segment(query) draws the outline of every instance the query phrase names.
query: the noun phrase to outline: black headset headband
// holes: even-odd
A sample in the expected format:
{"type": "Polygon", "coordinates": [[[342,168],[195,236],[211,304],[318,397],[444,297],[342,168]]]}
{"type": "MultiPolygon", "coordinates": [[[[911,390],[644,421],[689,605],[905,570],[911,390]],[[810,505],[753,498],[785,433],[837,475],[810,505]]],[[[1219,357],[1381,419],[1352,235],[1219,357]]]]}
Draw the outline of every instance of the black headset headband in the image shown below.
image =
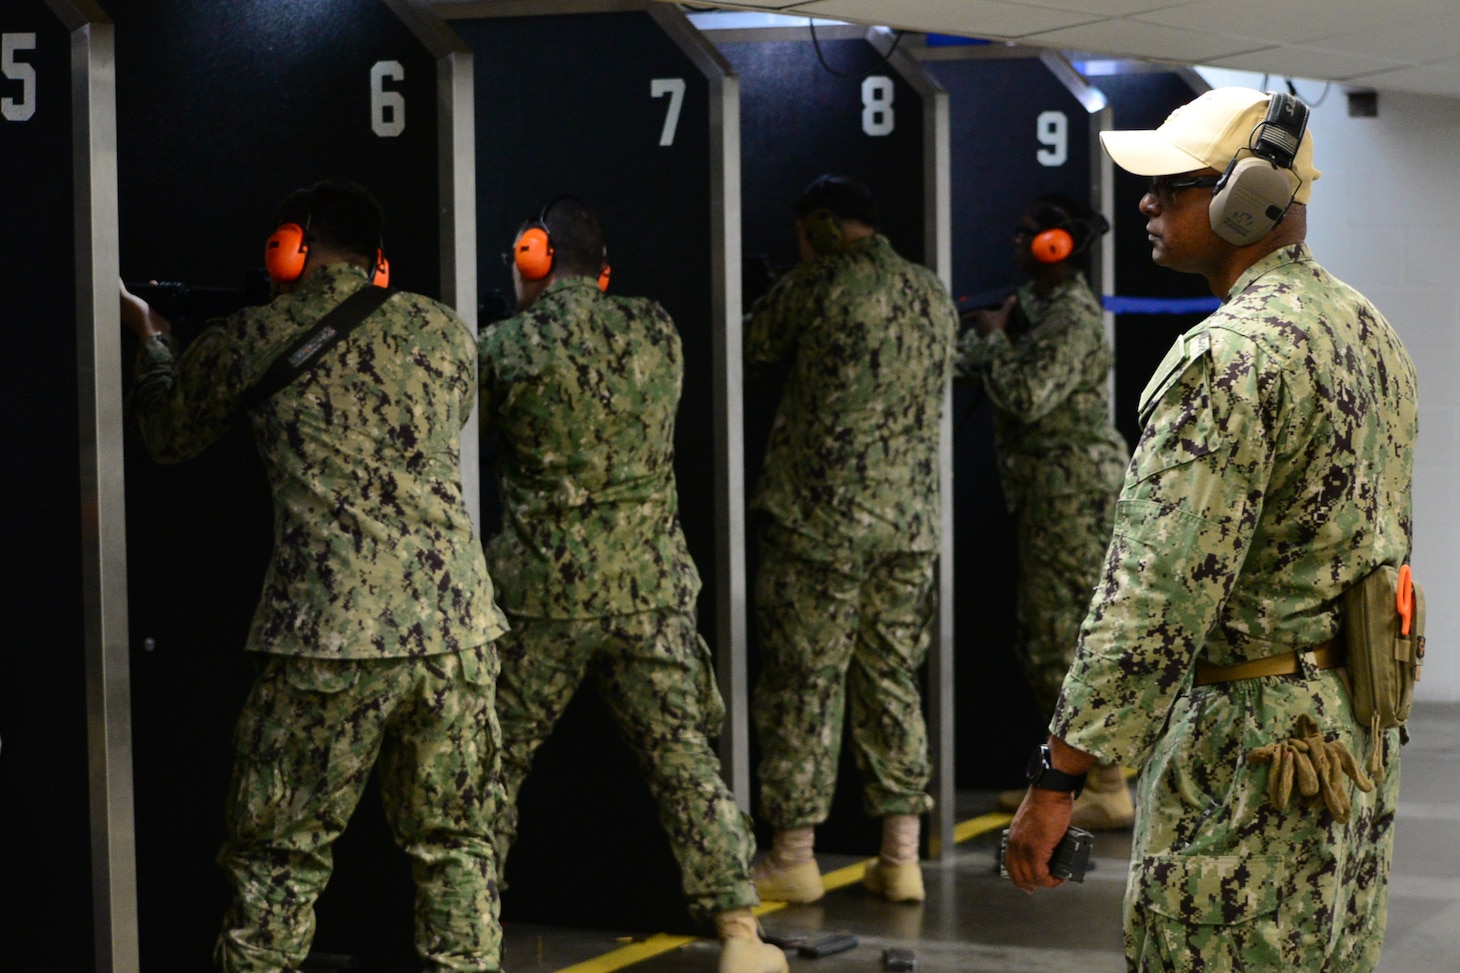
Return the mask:
{"type": "Polygon", "coordinates": [[[1297,154],[1306,130],[1310,113],[1308,107],[1299,99],[1283,92],[1269,92],[1270,100],[1267,115],[1255,130],[1248,147],[1253,154],[1285,169],[1293,169],[1297,154]]]}
{"type": "Polygon", "coordinates": [[[570,201],[581,202],[576,196],[569,194],[560,194],[549,199],[542,206],[537,217],[530,225],[535,225],[547,230],[549,229],[546,221],[550,211],[560,203],[570,201]]]}
{"type": "MultiPolygon", "coordinates": [[[[1077,215],[1069,211],[1066,206],[1054,202],[1046,201],[1042,205],[1049,210],[1059,213],[1062,218],[1052,225],[1041,227],[1041,232],[1056,229],[1070,232],[1076,228],[1084,228],[1083,238],[1075,246],[1069,256],[1077,256],[1090,248],[1094,242],[1110,230],[1110,224],[1107,218],[1098,211],[1091,209],[1087,215],[1077,215]]],[[[1077,202],[1070,198],[1069,203],[1077,202]]]]}

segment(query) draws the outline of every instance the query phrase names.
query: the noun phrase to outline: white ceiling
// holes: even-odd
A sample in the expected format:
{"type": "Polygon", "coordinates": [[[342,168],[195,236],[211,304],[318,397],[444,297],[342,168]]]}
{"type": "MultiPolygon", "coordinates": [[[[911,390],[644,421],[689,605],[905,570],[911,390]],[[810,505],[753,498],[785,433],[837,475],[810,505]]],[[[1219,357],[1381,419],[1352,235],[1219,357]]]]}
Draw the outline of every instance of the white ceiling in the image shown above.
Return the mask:
{"type": "Polygon", "coordinates": [[[802,0],[742,0],[715,6],[890,26],[915,31],[953,34],[1072,51],[1196,65],[1206,65],[1342,83],[1350,87],[1444,95],[1460,98],[1460,3],[1455,0],[802,0]]]}

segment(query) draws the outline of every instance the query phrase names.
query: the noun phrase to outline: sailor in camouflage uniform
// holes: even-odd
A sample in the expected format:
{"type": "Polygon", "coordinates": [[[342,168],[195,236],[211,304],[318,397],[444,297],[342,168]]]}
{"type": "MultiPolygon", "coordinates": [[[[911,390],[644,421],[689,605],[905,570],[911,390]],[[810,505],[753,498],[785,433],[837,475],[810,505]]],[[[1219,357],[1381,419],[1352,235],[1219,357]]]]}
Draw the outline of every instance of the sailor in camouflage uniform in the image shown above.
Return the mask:
{"type": "Polygon", "coordinates": [[[1114,538],[1051,729],[1049,750],[1013,826],[1008,870],[1023,889],[1059,884],[1044,866],[1069,817],[1069,785],[1098,757],[1141,767],[1132,860],[1125,906],[1127,962],[1132,970],[1303,970],[1357,973],[1374,969],[1382,942],[1399,775],[1398,729],[1372,734],[1356,722],[1340,662],[1328,644],[1340,629],[1339,598],[1377,566],[1406,563],[1411,550],[1411,478],[1418,417],[1415,369],[1394,331],[1370,302],[1317,265],[1303,238],[1314,168],[1310,134],[1303,137],[1286,180],[1295,195],[1283,218],[1253,244],[1218,238],[1210,212],[1215,180],[1235,156],[1246,157],[1268,109],[1269,95],[1235,88],[1211,91],[1175,112],[1155,131],[1104,133],[1105,149],[1120,166],[1155,179],[1141,203],[1157,264],[1205,275],[1224,306],[1177,342],[1141,397],[1143,429],[1118,505],[1114,538]],[[1271,800],[1269,768],[1251,757],[1271,744],[1304,737],[1341,757],[1315,802],[1271,800]],[[1386,771],[1376,786],[1350,758],[1377,747],[1386,771]],[[1256,661],[1273,674],[1252,676],[1228,668],[1256,661]]]}
{"type": "Polygon", "coordinates": [[[672,440],[684,373],[679,335],[668,313],[653,300],[609,296],[594,280],[607,274],[603,232],[597,218],[576,198],[552,200],[519,234],[512,269],[520,314],[484,330],[480,342],[483,435],[500,435],[496,473],[504,525],[486,549],[513,630],[500,643],[503,667],[498,693],[505,797],[496,824],[498,849],[503,861],[517,832],[517,796],[532,760],[585,678],[596,689],[635,751],[657,801],[694,917],[714,920],[723,942],[721,973],[782,973],[787,966],[783,951],[761,942],[751,908],[760,902],[748,875],[754,834],[724,782],[711,741],[718,737],[724,714],[709,651],[694,622],[699,576],[679,524],[672,440]]]}
{"type": "Polygon", "coordinates": [[[760,746],[761,815],[774,827],[774,847],[756,864],[756,882],[764,898],[803,902],[818,899],[824,891],[813,853],[814,827],[826,819],[833,796],[845,707],[850,704],[854,753],[864,778],[863,808],[884,823],[881,855],[864,880],[871,890],[892,900],[922,900],[924,888],[916,856],[920,816],[930,809],[930,756],[917,673],[927,654],[934,608],[934,572],[940,536],[938,447],[941,417],[955,341],[958,314],[946,289],[933,273],[900,257],[876,228],[875,202],[866,187],[844,176],[822,176],[803,193],[794,207],[803,260],[752,307],[744,335],[748,370],[788,362],[791,369],[770,436],[764,471],[751,506],[763,516],[754,606],[764,656],[751,707],[760,746]]]}
{"type": "MultiPolygon", "coordinates": [[[[218,858],[234,893],[214,957],[226,971],[294,971],[306,960],[314,930],[313,903],[331,875],[331,845],[344,829],[374,768],[378,768],[383,803],[396,840],[411,859],[417,888],[416,947],[428,970],[498,970],[500,935],[491,823],[498,799],[498,734],[492,701],[498,660],[492,642],[504,632],[481,549],[462,497],[458,435],[473,406],[476,350],[470,328],[449,309],[420,295],[399,292],[289,385],[253,406],[248,417],[276,501],[273,554],[246,646],[262,663],[235,733],[235,767],[226,814],[227,840],[218,858]]],[[[382,228],[379,204],[357,185],[328,181],[289,196],[278,220],[307,228],[305,266],[297,280],[276,282],[276,297],[269,305],[244,309],[203,332],[178,358],[167,322],[123,290],[123,321],[141,337],[132,408],[148,452],[159,462],[178,462],[198,454],[227,431],[244,398],[280,354],[346,297],[370,286],[382,228]]]]}
{"type": "MultiPolygon", "coordinates": [[[[1110,420],[1108,380],[1113,358],[1099,302],[1078,263],[1109,225],[1103,217],[1072,197],[1056,193],[1035,198],[1024,213],[1013,245],[1016,269],[1032,278],[997,311],[977,310],[965,316],[975,324],[960,339],[958,378],[980,382],[994,408],[996,447],[1005,501],[1015,520],[1019,569],[1017,600],[1021,661],[1035,700],[1047,721],[1052,715],[1113,527],[1114,509],[1130,451],[1110,420]]],[[[1092,775],[1075,808],[1073,824],[1091,830],[1129,827],[1135,811],[1120,767],[1103,763],[1092,775]]],[[[1016,811],[1024,790],[1001,793],[999,810],[1016,811]]]]}

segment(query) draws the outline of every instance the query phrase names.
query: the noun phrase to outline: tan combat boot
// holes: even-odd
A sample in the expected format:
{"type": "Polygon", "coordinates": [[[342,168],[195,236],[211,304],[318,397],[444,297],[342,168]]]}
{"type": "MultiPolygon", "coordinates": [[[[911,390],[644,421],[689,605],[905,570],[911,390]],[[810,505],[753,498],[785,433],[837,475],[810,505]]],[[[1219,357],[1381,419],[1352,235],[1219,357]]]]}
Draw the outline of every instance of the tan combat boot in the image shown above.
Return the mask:
{"type": "Polygon", "coordinates": [[[1133,826],[1134,806],[1121,766],[1113,764],[1105,765],[1094,766],[1089,773],[1085,788],[1074,804],[1071,817],[1071,825],[1091,831],[1120,830],[1133,826]]]}
{"type": "Polygon", "coordinates": [[[888,815],[883,818],[883,832],[881,853],[878,858],[866,867],[863,880],[864,887],[892,902],[922,902],[926,896],[918,858],[918,841],[920,829],[920,818],[915,815],[888,815]]]}
{"type": "Polygon", "coordinates": [[[722,948],[717,973],[788,973],[788,964],[784,951],[777,947],[762,941],[757,923],[750,908],[741,907],[716,914],[714,918],[722,948]]]}
{"type": "Polygon", "coordinates": [[[807,903],[819,900],[826,893],[813,852],[814,828],[807,827],[774,831],[772,848],[752,866],[751,877],[762,900],[792,903],[807,903]]]}

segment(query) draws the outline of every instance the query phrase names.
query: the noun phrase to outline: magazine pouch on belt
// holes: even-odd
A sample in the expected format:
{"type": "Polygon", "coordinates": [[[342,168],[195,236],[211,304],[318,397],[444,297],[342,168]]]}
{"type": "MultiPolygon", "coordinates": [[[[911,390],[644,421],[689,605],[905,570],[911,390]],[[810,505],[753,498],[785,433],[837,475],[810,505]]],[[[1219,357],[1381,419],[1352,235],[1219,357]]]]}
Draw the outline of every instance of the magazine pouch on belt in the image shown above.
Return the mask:
{"type": "MultiPolygon", "coordinates": [[[[1382,564],[1343,595],[1342,613],[1355,718],[1375,732],[1405,724],[1412,705],[1414,683],[1418,680],[1425,650],[1425,604],[1423,588],[1413,582],[1408,564],[1398,568],[1382,564]]],[[[1374,740],[1376,754],[1370,757],[1371,773],[1377,761],[1378,740],[1374,740]]]]}

